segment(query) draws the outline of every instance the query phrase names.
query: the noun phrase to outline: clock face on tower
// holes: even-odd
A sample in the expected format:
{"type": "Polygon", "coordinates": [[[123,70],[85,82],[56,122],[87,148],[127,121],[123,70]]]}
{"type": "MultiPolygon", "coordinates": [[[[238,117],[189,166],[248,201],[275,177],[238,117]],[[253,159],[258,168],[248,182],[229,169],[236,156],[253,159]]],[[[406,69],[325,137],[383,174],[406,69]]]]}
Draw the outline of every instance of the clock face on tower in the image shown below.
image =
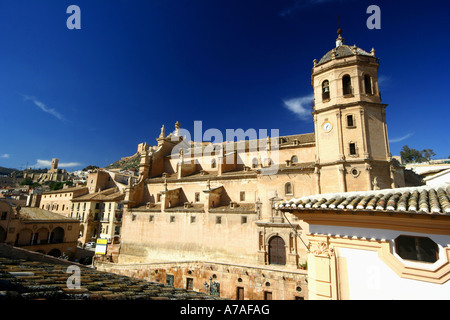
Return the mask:
{"type": "Polygon", "coordinates": [[[332,124],[329,122],[325,122],[322,127],[325,132],[327,132],[331,131],[332,127],[332,124]]]}

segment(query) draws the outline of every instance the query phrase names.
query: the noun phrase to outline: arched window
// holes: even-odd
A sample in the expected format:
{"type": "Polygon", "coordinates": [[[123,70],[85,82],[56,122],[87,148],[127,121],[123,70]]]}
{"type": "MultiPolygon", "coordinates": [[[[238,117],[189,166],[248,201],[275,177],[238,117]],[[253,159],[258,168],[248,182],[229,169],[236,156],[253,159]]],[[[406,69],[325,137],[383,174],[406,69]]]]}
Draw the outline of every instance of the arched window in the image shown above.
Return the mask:
{"type": "Polygon", "coordinates": [[[365,75],[364,77],[364,81],[365,93],[369,95],[372,95],[373,93],[372,88],[372,84],[371,77],[369,75],[365,75]]]}
{"type": "Polygon", "coordinates": [[[290,195],[294,194],[292,192],[292,184],[289,182],[288,181],[285,185],[285,195],[290,195]]]}
{"type": "Polygon", "coordinates": [[[330,99],[330,95],[329,82],[328,80],[324,80],[322,84],[322,100],[326,100],[330,99]]]}
{"type": "Polygon", "coordinates": [[[211,164],[211,168],[216,168],[216,160],[214,159],[212,159],[211,164]]]}
{"type": "Polygon", "coordinates": [[[293,157],[292,155],[291,162],[293,164],[299,163],[298,162],[298,157],[294,155],[293,157]]]}
{"type": "Polygon", "coordinates": [[[343,95],[348,95],[352,94],[352,90],[351,79],[349,75],[345,75],[342,79],[343,91],[343,95]]]}

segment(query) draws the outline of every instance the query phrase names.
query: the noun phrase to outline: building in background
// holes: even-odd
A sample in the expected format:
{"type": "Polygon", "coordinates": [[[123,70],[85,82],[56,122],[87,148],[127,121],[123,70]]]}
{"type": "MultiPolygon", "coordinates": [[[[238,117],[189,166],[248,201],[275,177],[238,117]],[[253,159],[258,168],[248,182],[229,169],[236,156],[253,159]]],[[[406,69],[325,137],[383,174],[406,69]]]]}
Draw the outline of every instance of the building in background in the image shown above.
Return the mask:
{"type": "Polygon", "coordinates": [[[27,172],[27,170],[24,171],[23,179],[30,179],[34,182],[41,183],[50,182],[48,181],[55,182],[63,182],[68,180],[70,176],[68,172],[64,169],[58,169],[58,164],[59,160],[57,158],[53,158],[52,160],[50,169],[45,173],[37,173],[27,172]]]}
{"type": "Polygon", "coordinates": [[[81,221],[80,230],[80,236],[79,241],[83,244],[88,242],[95,241],[99,238],[111,241],[115,237],[119,237],[120,233],[123,210],[123,204],[121,203],[124,198],[124,193],[119,191],[117,187],[113,187],[100,191],[88,194],[72,199],[72,201],[70,217],[81,221]]]}
{"type": "Polygon", "coordinates": [[[79,221],[68,217],[39,208],[33,207],[22,207],[7,200],[0,200],[0,243],[5,243],[11,245],[57,257],[65,256],[71,259],[75,256],[80,225],[79,221]]]}

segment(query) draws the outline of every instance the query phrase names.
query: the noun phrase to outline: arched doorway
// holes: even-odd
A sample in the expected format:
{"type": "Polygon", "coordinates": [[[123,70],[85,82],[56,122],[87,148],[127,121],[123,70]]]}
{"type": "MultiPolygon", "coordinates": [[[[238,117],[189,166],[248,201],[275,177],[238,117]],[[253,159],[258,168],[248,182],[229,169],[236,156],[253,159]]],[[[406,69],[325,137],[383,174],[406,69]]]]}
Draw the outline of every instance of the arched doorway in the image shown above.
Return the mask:
{"type": "Polygon", "coordinates": [[[281,237],[277,236],[273,236],[269,241],[269,264],[284,265],[286,264],[286,251],[285,244],[284,240],[281,237]]]}
{"type": "Polygon", "coordinates": [[[31,244],[31,242],[33,234],[32,230],[25,228],[27,229],[23,229],[17,234],[16,239],[15,245],[18,246],[27,246],[31,244]]]}
{"type": "Polygon", "coordinates": [[[57,227],[51,232],[50,239],[50,243],[59,243],[63,242],[64,238],[64,231],[61,227],[57,227]]]}
{"type": "Polygon", "coordinates": [[[48,242],[49,232],[47,228],[41,228],[35,232],[34,239],[34,243],[37,244],[47,244],[48,242]]]}

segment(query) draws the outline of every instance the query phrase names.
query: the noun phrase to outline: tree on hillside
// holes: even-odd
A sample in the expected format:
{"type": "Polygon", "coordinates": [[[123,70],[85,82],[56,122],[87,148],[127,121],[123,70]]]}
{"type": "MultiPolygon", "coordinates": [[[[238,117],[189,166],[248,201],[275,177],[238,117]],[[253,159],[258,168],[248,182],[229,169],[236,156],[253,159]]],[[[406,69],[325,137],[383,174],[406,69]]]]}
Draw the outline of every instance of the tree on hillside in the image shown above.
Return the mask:
{"type": "Polygon", "coordinates": [[[430,161],[432,157],[436,155],[432,149],[425,149],[421,151],[411,148],[407,145],[405,145],[400,152],[401,157],[403,162],[406,163],[418,163],[430,161]]]}
{"type": "Polygon", "coordinates": [[[100,167],[93,165],[88,165],[88,166],[82,169],[82,171],[86,171],[98,169],[100,167]]]}

